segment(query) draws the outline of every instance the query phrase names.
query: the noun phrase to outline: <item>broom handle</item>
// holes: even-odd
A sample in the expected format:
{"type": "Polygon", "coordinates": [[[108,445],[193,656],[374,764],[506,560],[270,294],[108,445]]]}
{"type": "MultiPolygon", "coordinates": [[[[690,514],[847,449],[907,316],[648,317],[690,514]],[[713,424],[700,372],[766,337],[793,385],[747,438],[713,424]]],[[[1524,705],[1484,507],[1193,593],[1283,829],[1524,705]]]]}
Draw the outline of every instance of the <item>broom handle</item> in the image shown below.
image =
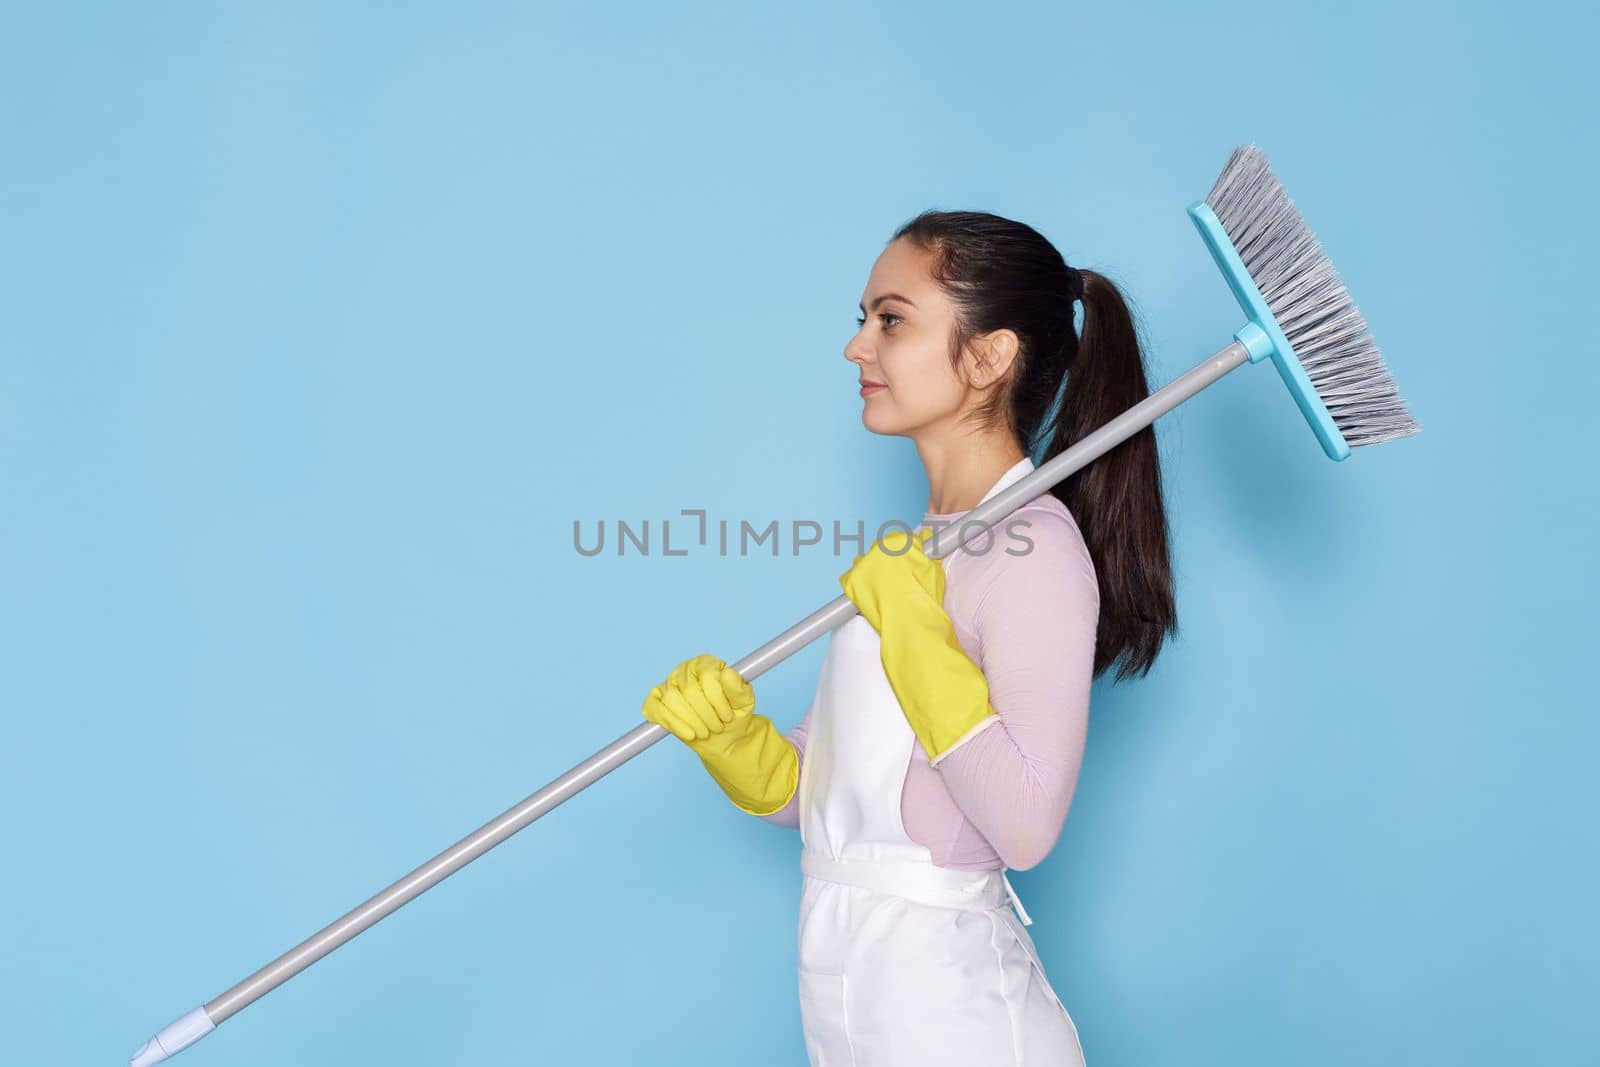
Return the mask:
{"type": "MultiPolygon", "coordinates": [[[[657,723],[643,723],[445,850],[203,1006],[212,1025],[219,1024],[522,829],[671,733],[657,723]]],[[[981,532],[1148,425],[1249,359],[1245,345],[1235,341],[969,512],[955,530],[939,530],[923,547],[932,559],[947,554],[966,529],[981,532]]],[[[730,666],[749,682],[857,613],[854,603],[842,594],[730,666]]]]}

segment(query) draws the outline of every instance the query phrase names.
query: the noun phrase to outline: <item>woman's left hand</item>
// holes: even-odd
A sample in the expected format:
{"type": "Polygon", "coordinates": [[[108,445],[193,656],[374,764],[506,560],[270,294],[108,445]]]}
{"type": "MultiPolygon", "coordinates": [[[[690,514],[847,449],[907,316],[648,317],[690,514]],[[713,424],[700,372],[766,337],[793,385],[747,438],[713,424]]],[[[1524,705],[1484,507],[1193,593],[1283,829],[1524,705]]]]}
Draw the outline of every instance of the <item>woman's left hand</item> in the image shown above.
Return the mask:
{"type": "Polygon", "coordinates": [[[892,531],[855,560],[850,570],[839,578],[844,590],[880,636],[883,670],[914,733],[934,766],[999,715],[988,702],[988,683],[979,666],[965,652],[943,607],[944,575],[942,562],[927,556],[922,547],[933,531],[923,528],[913,537],[900,530],[892,531]]]}
{"type": "Polygon", "coordinates": [[[875,542],[866,553],[855,556],[851,567],[839,580],[845,593],[874,628],[881,633],[885,606],[931,597],[934,604],[942,608],[945,585],[943,563],[925,554],[923,547],[934,531],[925,527],[912,535],[901,529],[891,530],[875,542]]]}

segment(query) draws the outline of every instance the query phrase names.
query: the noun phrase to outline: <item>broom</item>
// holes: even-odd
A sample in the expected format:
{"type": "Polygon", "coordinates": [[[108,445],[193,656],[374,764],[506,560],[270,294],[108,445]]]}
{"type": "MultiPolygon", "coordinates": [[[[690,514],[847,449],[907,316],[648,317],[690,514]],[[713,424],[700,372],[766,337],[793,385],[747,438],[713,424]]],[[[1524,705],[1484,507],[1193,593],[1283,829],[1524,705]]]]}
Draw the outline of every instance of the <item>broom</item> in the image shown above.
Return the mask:
{"type": "MultiPolygon", "coordinates": [[[[1187,210],[1248,319],[1229,345],[974,509],[958,531],[942,528],[923,546],[927,555],[939,559],[957,546],[951,543],[976,526],[977,535],[1240,365],[1270,359],[1328,456],[1338,462],[1348,457],[1352,448],[1413,436],[1420,428],[1406,409],[1362,317],[1332,265],[1255,145],[1236,147],[1207,197],[1187,210]]],[[[159,1063],[207,1034],[216,1026],[671,733],[656,723],[645,723],[636,728],[212,1000],[163,1028],[132,1057],[131,1067],[159,1063]]],[[[853,602],[842,594],[731,666],[747,682],[757,677],[857,613],[853,602]]]]}

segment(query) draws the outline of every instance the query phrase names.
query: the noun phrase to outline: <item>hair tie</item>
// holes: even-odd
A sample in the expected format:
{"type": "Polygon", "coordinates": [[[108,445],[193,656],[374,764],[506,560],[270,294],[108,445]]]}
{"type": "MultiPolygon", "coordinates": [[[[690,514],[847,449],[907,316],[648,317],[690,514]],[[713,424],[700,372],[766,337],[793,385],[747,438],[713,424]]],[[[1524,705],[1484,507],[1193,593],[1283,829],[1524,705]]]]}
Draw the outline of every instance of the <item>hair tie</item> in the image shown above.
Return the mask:
{"type": "Polygon", "coordinates": [[[1081,271],[1070,266],[1067,268],[1069,301],[1077,301],[1083,297],[1085,289],[1084,277],[1081,271]]]}

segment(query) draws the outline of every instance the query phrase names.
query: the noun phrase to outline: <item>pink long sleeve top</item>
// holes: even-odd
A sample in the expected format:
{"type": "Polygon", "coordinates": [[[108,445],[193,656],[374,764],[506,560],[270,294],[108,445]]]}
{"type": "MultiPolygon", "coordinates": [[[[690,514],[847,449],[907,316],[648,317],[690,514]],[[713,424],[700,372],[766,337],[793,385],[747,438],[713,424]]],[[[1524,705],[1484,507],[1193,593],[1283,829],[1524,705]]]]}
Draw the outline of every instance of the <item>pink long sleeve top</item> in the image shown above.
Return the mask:
{"type": "MultiPolygon", "coordinates": [[[[944,603],[961,646],[985,674],[996,719],[961,742],[933,767],[920,744],[914,744],[901,795],[901,819],[910,838],[928,848],[936,865],[965,870],[1033,868],[1050,852],[1062,830],[1078,778],[1086,738],[1099,600],[1095,568],[1076,521],[1061,500],[1048,493],[1012,512],[964,550],[970,558],[949,563],[944,603]]],[[[783,827],[799,827],[798,794],[783,809],[760,818],[783,827]]],[[[811,710],[787,736],[803,762],[811,710]]],[[[938,530],[957,522],[968,512],[924,513],[923,524],[938,530]]],[[[1033,468],[1026,456],[1006,474],[1020,476],[1033,468]]]]}

